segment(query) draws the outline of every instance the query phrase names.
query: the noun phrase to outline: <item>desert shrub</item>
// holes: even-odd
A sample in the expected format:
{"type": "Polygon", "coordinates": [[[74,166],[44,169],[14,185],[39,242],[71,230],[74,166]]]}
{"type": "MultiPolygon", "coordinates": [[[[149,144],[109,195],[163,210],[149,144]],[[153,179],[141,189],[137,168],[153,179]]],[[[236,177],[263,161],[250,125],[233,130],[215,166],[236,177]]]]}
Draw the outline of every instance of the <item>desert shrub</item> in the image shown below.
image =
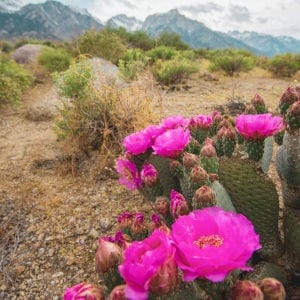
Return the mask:
{"type": "Polygon", "coordinates": [[[20,65],[19,65],[13,61],[8,59],[4,57],[0,57],[0,106],[8,104],[13,104],[11,105],[17,104],[20,100],[23,92],[28,88],[29,88],[33,81],[33,77],[30,72],[26,70],[20,65]]]}
{"type": "Polygon", "coordinates": [[[208,56],[209,50],[204,48],[198,48],[200,49],[195,49],[194,52],[196,56],[196,57],[201,58],[208,58],[208,56]]]}
{"type": "Polygon", "coordinates": [[[38,44],[46,46],[53,48],[57,48],[58,44],[58,42],[56,42],[48,40],[44,40],[33,38],[25,38],[27,39],[22,39],[15,41],[14,45],[14,49],[16,49],[24,45],[29,44],[38,44]]]}
{"type": "Polygon", "coordinates": [[[101,156],[113,156],[119,153],[121,142],[125,136],[134,130],[146,124],[147,120],[151,121],[154,114],[150,108],[152,99],[148,97],[141,99],[142,95],[141,91],[129,92],[125,89],[129,89],[132,87],[125,87],[121,88],[114,84],[101,84],[101,90],[94,85],[95,79],[94,67],[91,60],[81,59],[76,63],[72,63],[70,67],[67,71],[55,74],[54,79],[63,103],[58,112],[55,129],[57,136],[64,146],[63,150],[69,154],[90,154],[94,150],[98,150],[101,156]],[[140,98],[133,100],[130,98],[134,94],[140,98]]]}
{"type": "Polygon", "coordinates": [[[54,49],[49,47],[45,47],[42,51],[38,58],[38,63],[44,66],[48,72],[52,73],[57,71],[58,72],[64,71],[65,70],[69,67],[71,59],[71,56],[66,50],[62,48],[54,49]]]}
{"type": "Polygon", "coordinates": [[[178,50],[186,50],[190,48],[186,43],[184,43],[179,35],[175,33],[166,32],[162,32],[164,33],[161,33],[157,40],[157,45],[159,46],[163,46],[172,47],[178,50]]]}
{"type": "Polygon", "coordinates": [[[108,60],[115,64],[117,64],[119,60],[123,57],[126,51],[126,48],[121,39],[117,34],[113,33],[108,30],[104,30],[100,31],[91,30],[78,37],[77,42],[80,53],[100,57],[108,60]]]}
{"type": "Polygon", "coordinates": [[[193,62],[179,56],[177,56],[170,60],[165,61],[159,60],[154,64],[151,70],[153,74],[157,81],[163,84],[167,85],[181,82],[183,78],[189,75],[198,71],[198,66],[193,62]]]}
{"type": "Polygon", "coordinates": [[[297,54],[291,54],[287,54],[277,55],[270,59],[268,63],[268,69],[275,75],[281,77],[290,77],[294,75],[299,69],[300,71],[300,54],[296,55],[297,54]]]}
{"type": "Polygon", "coordinates": [[[179,51],[179,54],[180,56],[189,60],[195,60],[197,57],[196,53],[194,52],[196,51],[190,50],[181,50],[183,51],[179,51]]]}
{"type": "Polygon", "coordinates": [[[162,60],[169,60],[173,58],[177,55],[177,53],[176,49],[169,47],[164,46],[161,46],[154,48],[146,52],[146,57],[147,55],[150,59],[150,63],[154,63],[155,61],[159,59],[162,60]]]}
{"type": "Polygon", "coordinates": [[[14,48],[13,44],[11,42],[3,40],[4,41],[0,41],[0,52],[3,51],[1,52],[7,53],[11,52],[14,48]]]}
{"type": "Polygon", "coordinates": [[[254,67],[256,62],[255,57],[252,53],[246,50],[223,49],[225,50],[216,50],[212,51],[207,55],[212,62],[211,69],[213,71],[219,70],[223,70],[227,75],[232,76],[236,73],[242,72],[246,72],[250,70],[254,67]]]}
{"type": "Polygon", "coordinates": [[[155,40],[150,38],[145,32],[140,31],[136,31],[136,32],[131,33],[128,40],[129,44],[130,47],[139,48],[146,51],[147,50],[149,50],[155,47],[155,40]]]}
{"type": "Polygon", "coordinates": [[[126,53],[123,58],[119,60],[118,67],[119,67],[119,71],[123,79],[130,81],[136,79],[140,71],[144,70],[148,63],[149,59],[141,49],[129,49],[126,53]]]}

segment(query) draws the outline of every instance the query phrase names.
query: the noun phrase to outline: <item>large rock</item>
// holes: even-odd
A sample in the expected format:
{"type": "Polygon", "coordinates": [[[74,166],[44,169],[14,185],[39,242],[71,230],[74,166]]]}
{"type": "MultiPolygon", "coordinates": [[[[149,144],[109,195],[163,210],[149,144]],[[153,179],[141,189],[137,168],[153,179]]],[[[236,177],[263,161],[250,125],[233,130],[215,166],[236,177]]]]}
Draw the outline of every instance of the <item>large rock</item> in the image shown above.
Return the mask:
{"type": "Polygon", "coordinates": [[[37,63],[38,57],[39,56],[41,52],[46,46],[35,44],[26,44],[17,49],[13,55],[13,59],[18,63],[23,64],[28,64],[37,63]]]}

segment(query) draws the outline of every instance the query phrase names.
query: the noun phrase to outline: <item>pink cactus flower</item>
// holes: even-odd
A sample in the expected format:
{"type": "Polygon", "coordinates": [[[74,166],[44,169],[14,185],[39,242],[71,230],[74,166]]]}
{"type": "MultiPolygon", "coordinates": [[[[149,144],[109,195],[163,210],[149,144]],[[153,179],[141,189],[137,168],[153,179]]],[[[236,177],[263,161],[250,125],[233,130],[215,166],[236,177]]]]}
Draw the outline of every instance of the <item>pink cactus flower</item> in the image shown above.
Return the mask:
{"type": "Polygon", "coordinates": [[[123,145],[128,152],[135,155],[141,154],[147,151],[152,145],[153,140],[152,139],[148,132],[144,130],[143,130],[131,134],[125,137],[123,141],[123,145]]]}
{"type": "Polygon", "coordinates": [[[195,129],[196,129],[200,128],[205,130],[209,129],[213,122],[213,117],[209,115],[197,115],[199,116],[192,117],[189,122],[189,127],[195,129]]]}
{"type": "Polygon", "coordinates": [[[175,259],[178,266],[183,272],[185,281],[189,282],[197,278],[205,278],[214,282],[220,282],[232,271],[236,269],[246,270],[253,270],[245,264],[251,257],[253,252],[261,248],[259,241],[259,237],[255,232],[252,224],[244,215],[225,211],[218,207],[211,207],[200,210],[195,210],[188,215],[179,217],[172,226],[171,238],[173,241],[176,249],[175,254],[175,259]]]}
{"type": "MultiPolygon", "coordinates": [[[[174,253],[174,249],[169,239],[165,233],[159,230],[155,230],[151,236],[139,242],[135,241],[125,252],[125,257],[123,262],[119,267],[119,271],[126,283],[126,298],[133,300],[146,300],[150,289],[150,282],[153,281],[156,275],[164,265],[166,263],[170,264],[170,259],[173,259],[174,253]]],[[[159,284],[163,285],[164,283],[160,282],[159,284]]]]}
{"type": "Polygon", "coordinates": [[[184,129],[187,125],[188,127],[189,120],[184,117],[180,115],[176,115],[174,116],[168,117],[163,119],[161,123],[161,126],[166,129],[174,129],[179,127],[183,127],[184,129]]]}
{"type": "Polygon", "coordinates": [[[283,121],[282,117],[278,116],[272,116],[272,114],[268,113],[267,114],[241,115],[237,117],[236,122],[236,127],[238,131],[245,139],[258,140],[264,139],[269,136],[271,136],[277,133],[283,129],[283,121]]]}
{"type": "Polygon", "coordinates": [[[102,290],[94,285],[83,282],[83,283],[78,284],[71,287],[72,288],[67,288],[64,294],[64,300],[105,300],[104,294],[102,290]]]}
{"type": "Polygon", "coordinates": [[[181,127],[179,127],[179,128],[167,130],[167,131],[157,137],[152,147],[154,151],[154,153],[163,157],[173,158],[177,158],[183,151],[189,142],[190,138],[190,131],[181,127]]]}
{"type": "Polygon", "coordinates": [[[141,172],[141,177],[142,181],[145,185],[146,186],[150,187],[156,184],[159,180],[159,176],[157,171],[155,167],[151,164],[145,164],[142,169],[141,172]]]}
{"type": "Polygon", "coordinates": [[[150,136],[153,142],[156,138],[156,137],[163,133],[166,129],[161,125],[151,125],[147,127],[142,131],[147,135],[150,136]]]}
{"type": "Polygon", "coordinates": [[[141,187],[142,183],[139,173],[135,164],[132,162],[128,160],[123,158],[119,158],[116,163],[116,169],[117,171],[120,175],[119,183],[131,190],[133,190],[137,189],[141,187]]]}

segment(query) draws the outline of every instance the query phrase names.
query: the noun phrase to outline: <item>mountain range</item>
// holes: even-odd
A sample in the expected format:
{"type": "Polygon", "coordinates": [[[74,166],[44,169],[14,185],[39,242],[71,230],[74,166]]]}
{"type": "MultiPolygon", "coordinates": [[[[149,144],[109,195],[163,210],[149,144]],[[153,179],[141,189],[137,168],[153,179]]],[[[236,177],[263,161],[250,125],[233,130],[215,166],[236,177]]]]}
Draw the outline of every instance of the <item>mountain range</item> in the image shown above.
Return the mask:
{"type": "Polygon", "coordinates": [[[0,7],[0,39],[7,39],[26,38],[31,37],[43,39],[68,40],[72,39],[86,31],[92,29],[100,30],[107,26],[114,28],[123,27],[130,31],[142,30],[154,38],[164,31],[173,32],[179,34],[185,42],[194,48],[226,48],[230,47],[247,49],[261,55],[272,56],[278,54],[289,52],[296,53],[300,53],[300,40],[285,36],[275,36],[253,32],[245,32],[233,31],[226,33],[215,31],[209,28],[204,24],[198,21],[190,19],[185,16],[180,14],[178,10],[174,9],[166,13],[161,13],[148,16],[144,21],[121,14],[113,17],[104,24],[98,19],[93,16],[85,9],[80,9],[68,6],[56,1],[50,0],[43,3],[26,5],[20,0],[1,0],[0,7]]]}

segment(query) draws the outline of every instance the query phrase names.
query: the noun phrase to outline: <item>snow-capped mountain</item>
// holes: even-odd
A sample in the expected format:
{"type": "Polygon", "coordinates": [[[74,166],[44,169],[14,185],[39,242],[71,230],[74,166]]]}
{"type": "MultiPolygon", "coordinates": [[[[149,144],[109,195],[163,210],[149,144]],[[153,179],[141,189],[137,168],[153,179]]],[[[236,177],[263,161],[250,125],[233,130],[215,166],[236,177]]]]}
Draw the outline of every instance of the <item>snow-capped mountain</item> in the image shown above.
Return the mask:
{"type": "Polygon", "coordinates": [[[1,0],[0,3],[0,12],[13,12],[18,10],[23,6],[26,4],[22,1],[24,0],[1,0]]]}
{"type": "Polygon", "coordinates": [[[114,28],[123,27],[127,30],[131,32],[136,31],[141,29],[143,22],[139,20],[134,17],[129,17],[124,14],[119,14],[109,19],[106,24],[109,27],[114,28]]]}

